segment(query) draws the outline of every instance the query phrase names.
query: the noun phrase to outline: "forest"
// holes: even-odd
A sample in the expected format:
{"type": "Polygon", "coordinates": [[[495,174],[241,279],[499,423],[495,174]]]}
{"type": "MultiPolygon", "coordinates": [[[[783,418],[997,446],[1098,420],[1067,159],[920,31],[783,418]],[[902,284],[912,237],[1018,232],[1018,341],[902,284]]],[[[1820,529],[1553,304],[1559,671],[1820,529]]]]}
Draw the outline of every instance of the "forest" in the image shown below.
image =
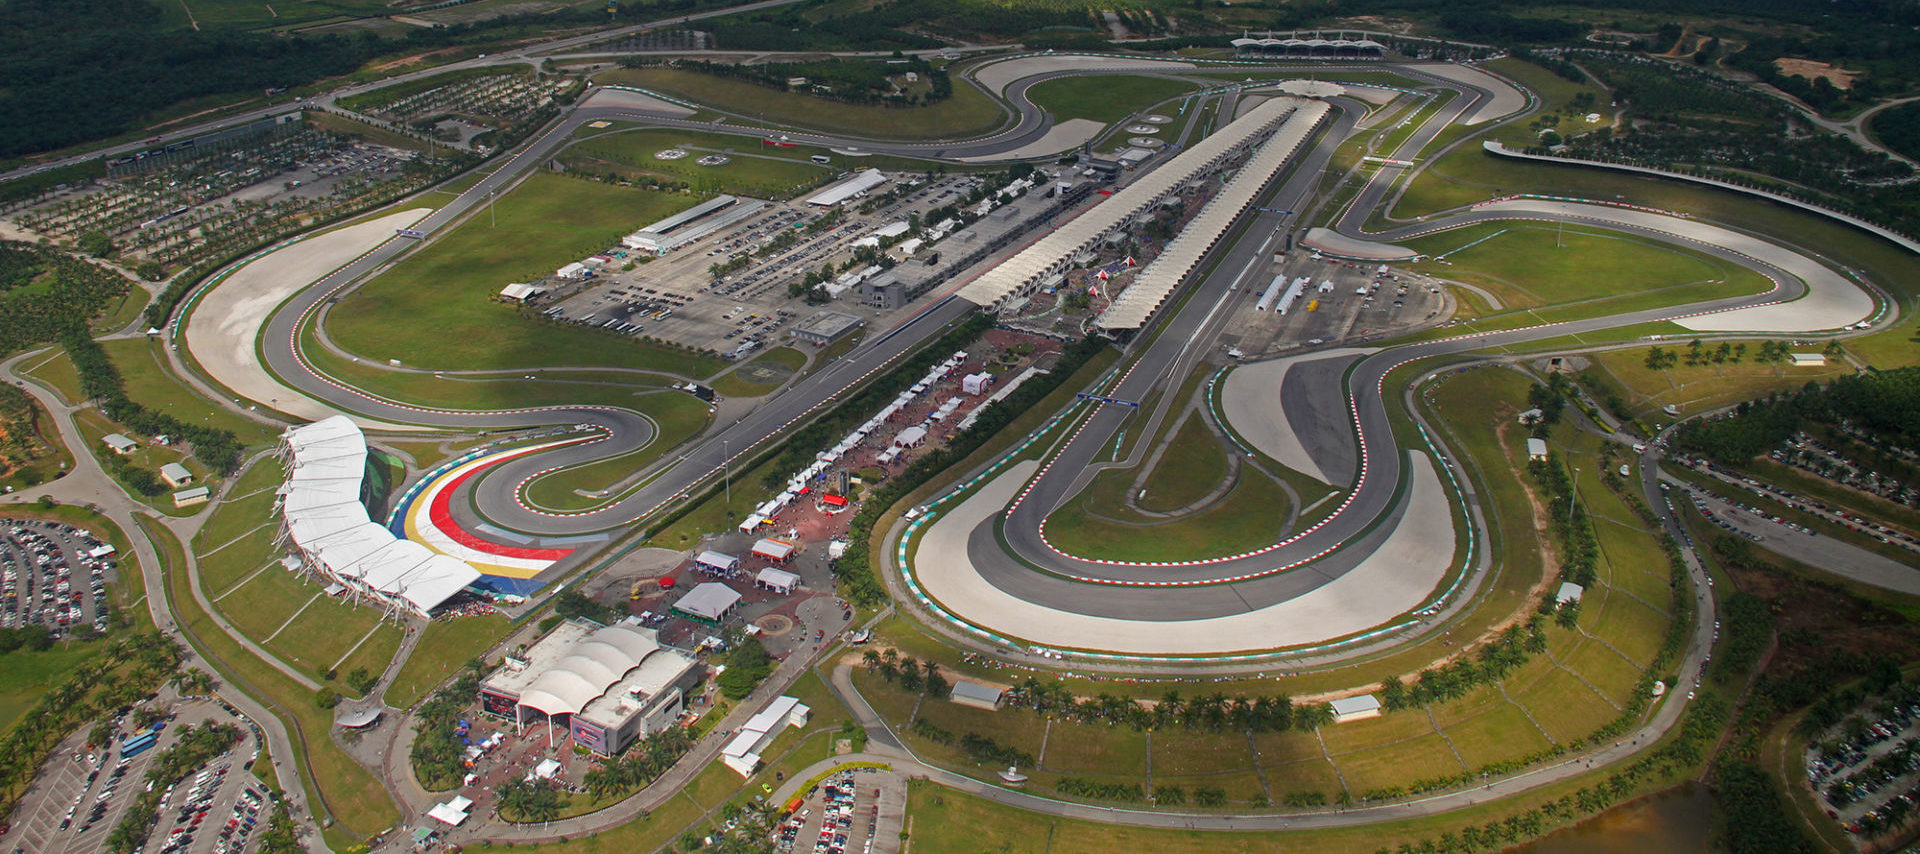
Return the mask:
{"type": "Polygon", "coordinates": [[[55,340],[68,325],[76,322],[85,323],[100,315],[113,301],[124,297],[133,286],[128,279],[109,269],[47,249],[23,243],[0,241],[0,355],[55,340]]]}
{"type": "Polygon", "coordinates": [[[1920,368],[1910,367],[1843,377],[1823,386],[1811,383],[1796,392],[1780,394],[1741,404],[1726,416],[1687,423],[1677,432],[1674,448],[1736,466],[1772,450],[1810,424],[1845,425],[1866,435],[1873,444],[1911,450],[1920,448],[1920,368]]]}

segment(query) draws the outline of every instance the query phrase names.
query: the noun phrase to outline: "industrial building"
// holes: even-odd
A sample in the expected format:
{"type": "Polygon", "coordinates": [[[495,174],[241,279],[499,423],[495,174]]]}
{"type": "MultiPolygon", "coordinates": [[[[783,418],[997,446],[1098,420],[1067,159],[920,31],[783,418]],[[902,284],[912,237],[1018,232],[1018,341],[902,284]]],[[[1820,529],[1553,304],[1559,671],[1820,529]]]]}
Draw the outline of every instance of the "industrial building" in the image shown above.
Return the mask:
{"type": "Polygon", "coordinates": [[[818,346],[826,346],[836,341],[864,325],[866,321],[856,316],[830,310],[819,312],[797,325],[792,331],[794,337],[804,342],[818,346]]]}
{"type": "Polygon", "coordinates": [[[635,740],[674,725],[684,708],[684,697],[698,682],[702,671],[693,657],[659,644],[656,631],[626,622],[603,626],[581,618],[562,622],[521,655],[510,657],[480,684],[481,710],[523,725],[531,719],[549,721],[568,730],[576,744],[600,756],[614,756],[635,740]]]}
{"type": "Polygon", "coordinates": [[[383,604],[391,616],[406,613],[427,616],[480,579],[480,573],[464,561],[434,552],[420,544],[399,538],[385,526],[372,522],[367,506],[366,445],[362,432],[348,417],[337,415],[311,424],[290,428],[283,434],[279,455],[288,468],[288,479],[280,490],[280,511],[283,521],[282,537],[297,549],[299,557],[288,561],[337,585],[339,593],[383,604]]]}
{"type": "Polygon", "coordinates": [[[810,708],[794,697],[782,695],[776,698],[764,709],[749,720],[723,749],[722,762],[745,777],[750,775],[759,767],[761,760],[760,751],[764,750],[782,730],[788,727],[804,727],[810,717],[810,708]]]}
{"type": "Polygon", "coordinates": [[[822,207],[833,207],[851,199],[860,197],[885,184],[890,180],[877,169],[867,169],[806,199],[807,204],[822,207]]]}
{"type": "Polygon", "coordinates": [[[647,226],[623,238],[621,242],[627,248],[660,256],[752,217],[766,207],[766,202],[723,194],[647,226]]]}

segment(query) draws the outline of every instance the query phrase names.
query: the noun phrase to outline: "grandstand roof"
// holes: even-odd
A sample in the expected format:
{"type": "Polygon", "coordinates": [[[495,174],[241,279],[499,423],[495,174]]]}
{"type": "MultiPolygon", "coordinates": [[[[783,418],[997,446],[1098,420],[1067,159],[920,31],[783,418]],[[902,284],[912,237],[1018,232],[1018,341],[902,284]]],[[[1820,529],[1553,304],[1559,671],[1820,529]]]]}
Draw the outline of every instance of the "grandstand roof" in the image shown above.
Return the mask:
{"type": "Polygon", "coordinates": [[[1189,147],[1086,212],[1064,224],[962,288],[957,295],[979,305],[996,307],[1037,283],[1040,278],[1060,271],[1066,261],[1188,181],[1216,166],[1246,142],[1276,126],[1302,103],[1294,98],[1272,98],[1257,105],[1245,115],[1189,147]]]}
{"type": "Polygon", "coordinates": [[[421,614],[429,613],[481,577],[469,564],[397,538],[385,528],[373,523],[359,498],[367,449],[359,428],[343,415],[288,429],[283,435],[283,444],[291,454],[281,510],[293,542],[335,580],[352,581],[401,602],[421,614]]]}
{"type": "Polygon", "coordinates": [[[1311,101],[1299,103],[1274,135],[1264,142],[1219,193],[1175,236],[1095,322],[1104,329],[1138,329],[1165,302],[1239,217],[1254,204],[1261,190],[1300,150],[1330,108],[1325,102],[1311,101]]]}

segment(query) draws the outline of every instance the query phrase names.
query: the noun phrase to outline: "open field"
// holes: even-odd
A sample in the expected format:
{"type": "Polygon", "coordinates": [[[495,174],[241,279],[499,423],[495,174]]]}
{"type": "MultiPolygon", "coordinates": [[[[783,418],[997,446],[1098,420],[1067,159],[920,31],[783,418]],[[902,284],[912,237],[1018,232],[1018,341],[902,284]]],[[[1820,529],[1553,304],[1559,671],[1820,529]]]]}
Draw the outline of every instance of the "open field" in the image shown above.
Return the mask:
{"type": "Polygon", "coordinates": [[[1352,794],[1359,796],[1367,792],[1406,785],[1410,782],[1454,775],[1467,769],[1440,735],[1429,730],[1429,735],[1344,754],[1335,753],[1333,759],[1352,794]]]}
{"type": "MultiPolygon", "coordinates": [[[[167,463],[179,463],[188,469],[193,477],[193,484],[215,486],[217,481],[205,465],[176,446],[160,446],[144,440],[152,437],[131,436],[141,445],[125,457],[132,465],[154,473],[157,479],[160,467],[167,463]]],[[[107,455],[115,453],[104,444],[103,437],[116,432],[124,433],[126,428],[109,420],[95,408],[77,410],[73,415],[74,424],[104,469],[107,464],[107,455]]],[[[205,506],[175,507],[170,494],[175,490],[162,484],[163,489],[154,496],[139,495],[118,481],[112,481],[130,496],[157,511],[172,516],[191,516],[203,510],[205,506]]]]}
{"type": "Polygon", "coordinates": [[[1500,704],[1485,712],[1448,727],[1443,731],[1469,768],[1481,768],[1493,763],[1514,760],[1548,749],[1551,745],[1518,707],[1502,700],[1500,704]]]}
{"type": "Polygon", "coordinates": [[[758,397],[771,392],[806,365],[808,360],[807,354],[791,347],[776,347],[756,357],[742,366],[719,377],[713,384],[714,389],[724,397],[758,397]]]}
{"type": "Polygon", "coordinates": [[[65,639],[44,651],[38,652],[23,648],[0,654],[0,733],[4,732],[45,693],[82,663],[96,656],[104,644],[65,639]]]}
{"type": "Polygon", "coordinates": [[[1582,315],[1609,314],[1765,291],[1771,283],[1752,271],[1669,246],[1593,229],[1559,229],[1536,224],[1517,223],[1480,225],[1421,237],[1403,244],[1432,256],[1446,254],[1446,259],[1424,261],[1410,266],[1426,274],[1476,285],[1496,295],[1505,310],[1576,304],[1582,315]]]}
{"type": "Polygon", "coordinates": [[[1150,523],[1122,522],[1103,515],[1108,508],[1119,507],[1132,479],[1132,472],[1104,471],[1087,489],[1049,516],[1046,534],[1052,544],[1063,551],[1088,558],[1151,561],[1234,554],[1277,542],[1283,531],[1290,500],[1275,481],[1254,469],[1244,467],[1236,485],[1219,501],[1195,513],[1172,520],[1150,523]]]}
{"type": "Polygon", "coordinates": [[[1006,114],[993,100],[970,84],[955,79],[952,96],[931,106],[891,108],[850,104],[759,86],[751,83],[693,72],[658,68],[614,70],[597,75],[596,81],[603,84],[626,84],[678,95],[691,101],[740,116],[784,126],[819,129],[887,139],[929,139],[973,137],[991,131],[1006,121],[1006,114]]]}
{"type": "Polygon", "coordinates": [[[409,708],[430,694],[436,685],[455,673],[461,663],[482,654],[511,630],[511,623],[503,616],[489,616],[436,620],[428,625],[413,654],[402,667],[383,699],[394,708],[409,708]]]}
{"type": "Polygon", "coordinates": [[[155,412],[166,414],[185,422],[195,422],[233,432],[244,445],[257,446],[277,443],[280,430],[229,411],[181,382],[172,375],[159,339],[115,339],[100,343],[123,378],[128,398],[155,412]]]}
{"type": "Polygon", "coordinates": [[[1142,509],[1158,512],[1170,512],[1180,510],[1205,497],[1227,477],[1228,464],[1224,449],[1205,424],[1201,416],[1194,414],[1183,420],[1153,470],[1137,502],[1142,509]]]}
{"type": "Polygon", "coordinates": [[[1144,111],[1153,105],[1195,90],[1195,85],[1185,81],[1156,77],[1129,75],[1090,75],[1054,79],[1035,84],[1027,92],[1030,100],[1052,115],[1058,123],[1078,118],[1110,124],[1144,111]]]}
{"type": "Polygon", "coordinates": [[[61,400],[70,405],[80,402],[83,394],[77,373],[63,348],[50,348],[46,355],[25,361],[21,365],[21,373],[33,378],[54,391],[61,400]]]}
{"type": "Polygon", "coordinates": [[[813,155],[833,156],[826,148],[768,147],[749,137],[673,129],[669,130],[631,130],[598,134],[576,141],[560,157],[572,171],[617,174],[626,179],[644,176],[685,183],[699,193],[728,193],[766,199],[787,199],[831,179],[839,170],[809,161],[813,155]],[[700,166],[697,159],[712,152],[729,155],[732,161],[718,166],[700,166]],[[690,151],[692,156],[671,160],[657,159],[654,154],[671,148],[690,151]]]}
{"type": "Polygon", "coordinates": [[[1541,112],[1529,122],[1514,122],[1492,131],[1488,137],[1513,145],[1540,145],[1540,136],[1534,125],[1547,116],[1559,116],[1559,122],[1550,126],[1565,137],[1611,126],[1616,110],[1608,105],[1614,98],[1609,91],[1589,78],[1578,83],[1566,79],[1543,67],[1509,55],[1486,63],[1487,68],[1519,83],[1539,96],[1543,102],[1541,112]],[[1589,105],[1576,111],[1572,102],[1583,93],[1591,98],[1589,105]],[[1600,122],[1588,123],[1585,117],[1588,112],[1600,114],[1600,122]]]}
{"type": "Polygon", "coordinates": [[[509,370],[543,366],[633,368],[705,376],[721,366],[717,360],[626,339],[617,339],[538,322],[522,315],[520,309],[490,300],[505,283],[543,277],[562,265],[606,248],[628,231],[690,206],[695,199],[538,173],[492,204],[493,214],[481,213],[348,295],[327,314],[327,329],[333,341],[348,351],[376,361],[398,359],[408,366],[430,369],[509,370]]]}
{"type": "MultiPolygon", "coordinates": [[[[1632,348],[1593,353],[1594,366],[1585,376],[1599,375],[1602,384],[1620,393],[1631,414],[1656,429],[1674,420],[1662,411],[1663,406],[1674,405],[1685,416],[1765,395],[1773,391],[1795,390],[1810,381],[1825,381],[1854,372],[1842,361],[1816,367],[1796,367],[1789,364],[1760,364],[1752,358],[1758,353],[1759,340],[1744,341],[1747,357],[1740,362],[1686,366],[1687,338],[1662,343],[1662,350],[1683,356],[1682,363],[1656,371],[1645,366],[1649,348],[1632,348]]],[[[1795,348],[1801,352],[1818,352],[1818,347],[1795,348]]],[[[1704,350],[1711,354],[1718,344],[1709,344],[1704,350]]]]}

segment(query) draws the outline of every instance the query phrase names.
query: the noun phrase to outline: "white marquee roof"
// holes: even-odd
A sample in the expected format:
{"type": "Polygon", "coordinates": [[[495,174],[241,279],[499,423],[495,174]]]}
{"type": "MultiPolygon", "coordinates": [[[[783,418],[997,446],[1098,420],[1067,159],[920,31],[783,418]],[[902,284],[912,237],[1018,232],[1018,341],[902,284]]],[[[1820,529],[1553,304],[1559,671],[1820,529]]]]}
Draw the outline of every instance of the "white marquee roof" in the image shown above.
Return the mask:
{"type": "Polygon", "coordinates": [[[402,539],[372,521],[359,498],[367,449],[361,430],[343,415],[288,429],[283,435],[283,444],[290,453],[289,480],[283,488],[282,512],[293,541],[336,579],[350,580],[400,600],[425,615],[480,578],[480,572],[463,562],[402,539]]]}
{"type": "Polygon", "coordinates": [[[520,696],[519,703],[549,715],[577,714],[661,648],[653,631],[624,623],[597,629],[580,641],[552,668],[538,675],[520,696]]]}

